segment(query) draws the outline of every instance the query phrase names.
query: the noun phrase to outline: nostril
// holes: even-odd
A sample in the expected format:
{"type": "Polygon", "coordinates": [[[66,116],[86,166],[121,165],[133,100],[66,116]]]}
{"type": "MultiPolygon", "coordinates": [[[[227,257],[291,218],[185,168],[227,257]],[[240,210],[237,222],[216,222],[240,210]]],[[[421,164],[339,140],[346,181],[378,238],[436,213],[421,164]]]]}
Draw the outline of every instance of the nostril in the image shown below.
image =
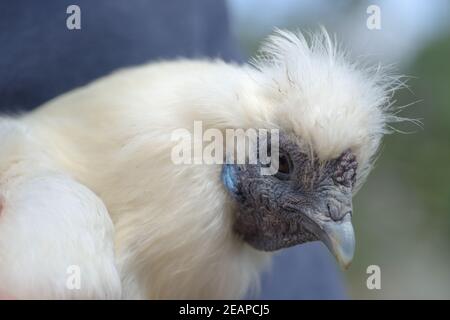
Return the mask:
{"type": "Polygon", "coordinates": [[[329,217],[334,221],[341,221],[345,216],[350,215],[350,218],[352,214],[352,210],[345,206],[339,203],[328,202],[326,206],[327,206],[327,209],[329,217]]]}
{"type": "Polygon", "coordinates": [[[338,207],[334,204],[330,203],[327,203],[327,207],[328,213],[332,220],[337,221],[341,219],[340,215],[340,211],[338,207]]]}

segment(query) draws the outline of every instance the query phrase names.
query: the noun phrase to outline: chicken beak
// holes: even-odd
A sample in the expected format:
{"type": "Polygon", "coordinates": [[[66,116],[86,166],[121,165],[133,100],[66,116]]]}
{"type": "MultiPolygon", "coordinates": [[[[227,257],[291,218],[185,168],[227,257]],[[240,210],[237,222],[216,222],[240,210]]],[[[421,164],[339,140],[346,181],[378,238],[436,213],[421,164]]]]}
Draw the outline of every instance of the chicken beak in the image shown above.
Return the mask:
{"type": "Polygon", "coordinates": [[[351,215],[348,214],[338,221],[328,221],[322,224],[321,231],[318,235],[319,237],[324,243],[335,257],[342,268],[347,270],[353,258],[355,247],[355,239],[353,227],[351,221],[351,215]]]}
{"type": "Polygon", "coordinates": [[[353,258],[355,247],[355,239],[353,227],[351,221],[351,214],[346,214],[343,218],[337,221],[329,220],[324,221],[317,218],[311,220],[316,221],[306,226],[324,243],[335,257],[342,268],[347,270],[353,258]]]}

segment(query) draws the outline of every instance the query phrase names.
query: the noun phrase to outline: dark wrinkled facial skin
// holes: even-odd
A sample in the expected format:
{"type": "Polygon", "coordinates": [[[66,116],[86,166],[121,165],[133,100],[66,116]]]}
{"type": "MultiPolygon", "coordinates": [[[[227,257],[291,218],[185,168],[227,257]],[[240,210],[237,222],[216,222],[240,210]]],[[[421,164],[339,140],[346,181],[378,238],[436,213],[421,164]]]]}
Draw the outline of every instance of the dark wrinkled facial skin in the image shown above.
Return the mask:
{"type": "Polygon", "coordinates": [[[272,251],[311,241],[322,240],[323,225],[334,223],[338,224],[346,216],[351,216],[352,204],[352,188],[355,182],[357,165],[355,157],[350,150],[345,151],[337,158],[324,163],[312,158],[307,154],[300,151],[300,147],[285,135],[280,133],[279,150],[279,172],[274,175],[261,175],[260,165],[245,165],[227,164],[223,166],[222,179],[225,186],[237,203],[238,211],[234,226],[235,231],[248,243],[256,249],[266,251],[272,251]]]}

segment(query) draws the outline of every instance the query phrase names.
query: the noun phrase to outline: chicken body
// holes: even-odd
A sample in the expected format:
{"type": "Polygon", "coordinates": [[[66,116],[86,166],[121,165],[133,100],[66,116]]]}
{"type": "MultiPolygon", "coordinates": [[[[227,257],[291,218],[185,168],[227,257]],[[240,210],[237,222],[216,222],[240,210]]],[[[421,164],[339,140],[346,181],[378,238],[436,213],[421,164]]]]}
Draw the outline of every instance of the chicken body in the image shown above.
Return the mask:
{"type": "Polygon", "coordinates": [[[172,131],[179,128],[192,128],[194,119],[203,121],[205,126],[222,128],[237,125],[216,117],[229,110],[217,110],[211,103],[221,104],[223,98],[240,99],[233,94],[246,77],[239,68],[222,62],[191,61],[152,64],[121,71],[57,98],[18,119],[2,119],[0,123],[2,152],[0,158],[3,207],[0,220],[0,291],[19,297],[62,298],[82,297],[113,298],[232,298],[244,294],[268,254],[258,252],[241,241],[234,235],[230,226],[233,217],[232,208],[220,181],[220,165],[174,165],[171,159],[171,150],[177,142],[171,140],[172,131]],[[81,290],[69,290],[65,284],[70,276],[66,269],[73,264],[81,267],[81,290]],[[18,208],[19,203],[28,207],[18,208]],[[115,259],[111,249],[114,245],[115,259]]]}

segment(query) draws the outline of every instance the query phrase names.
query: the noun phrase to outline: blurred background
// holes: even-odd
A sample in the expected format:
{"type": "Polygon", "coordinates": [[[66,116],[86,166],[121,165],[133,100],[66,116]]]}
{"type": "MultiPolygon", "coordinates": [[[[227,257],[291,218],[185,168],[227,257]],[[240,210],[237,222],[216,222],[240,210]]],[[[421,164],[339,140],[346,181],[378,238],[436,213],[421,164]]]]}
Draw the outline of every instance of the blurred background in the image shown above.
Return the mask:
{"type": "Polygon", "coordinates": [[[352,266],[345,272],[350,298],[379,299],[425,298],[450,299],[450,2],[446,0],[346,1],[302,0],[228,0],[232,19],[231,24],[244,52],[248,56],[253,55],[261,40],[276,27],[292,29],[317,29],[319,25],[324,25],[330,33],[335,33],[356,58],[377,63],[394,64],[399,73],[409,76],[408,88],[398,92],[395,98],[397,106],[407,106],[400,115],[422,120],[422,128],[410,123],[396,124],[395,128],[407,133],[387,135],[383,144],[382,154],[366,184],[356,196],[354,202],[354,221],[357,240],[357,249],[352,266]],[[381,290],[369,290],[366,285],[366,270],[369,265],[378,265],[381,270],[381,290]],[[365,22],[372,15],[366,12],[369,5],[377,5],[380,9],[381,29],[369,30],[365,22]]]}
{"type": "MultiPolygon", "coordinates": [[[[396,93],[396,106],[405,106],[401,116],[422,120],[422,127],[409,123],[394,125],[397,129],[406,133],[388,135],[383,144],[382,153],[369,179],[354,199],[354,222],[357,240],[357,249],[351,268],[345,272],[349,297],[357,299],[437,298],[450,300],[450,0],[388,0],[384,1],[328,0],[226,0],[231,17],[230,23],[245,58],[255,54],[260,42],[276,28],[315,30],[322,24],[349,49],[355,58],[376,63],[393,64],[400,74],[408,75],[408,88],[396,93]],[[381,270],[381,290],[369,290],[366,285],[368,265],[378,265],[381,270]],[[369,30],[366,22],[375,14],[367,8],[372,5],[379,7],[380,29],[369,30]]],[[[0,1],[0,108],[1,112],[31,109],[53,97],[123,66],[137,64],[162,57],[222,56],[227,59],[236,59],[233,40],[228,33],[228,23],[224,2],[175,0],[135,0],[131,5],[120,0],[64,0],[40,2],[29,0],[17,0],[13,2],[0,1]],[[66,7],[75,3],[82,8],[83,32],[66,30],[66,7]]],[[[320,282],[336,281],[328,286],[318,288],[310,284],[306,289],[320,292],[334,287],[337,291],[321,297],[342,297],[340,281],[336,276],[332,256],[327,261],[314,246],[306,243],[301,251],[316,259],[302,268],[323,275],[320,282]]],[[[312,273],[299,274],[293,260],[299,252],[294,249],[280,263],[304,280],[312,273]]],[[[290,275],[283,271],[279,282],[276,272],[271,285],[280,283],[276,297],[293,298],[279,295],[286,291],[286,277],[290,282],[290,275]]]]}

